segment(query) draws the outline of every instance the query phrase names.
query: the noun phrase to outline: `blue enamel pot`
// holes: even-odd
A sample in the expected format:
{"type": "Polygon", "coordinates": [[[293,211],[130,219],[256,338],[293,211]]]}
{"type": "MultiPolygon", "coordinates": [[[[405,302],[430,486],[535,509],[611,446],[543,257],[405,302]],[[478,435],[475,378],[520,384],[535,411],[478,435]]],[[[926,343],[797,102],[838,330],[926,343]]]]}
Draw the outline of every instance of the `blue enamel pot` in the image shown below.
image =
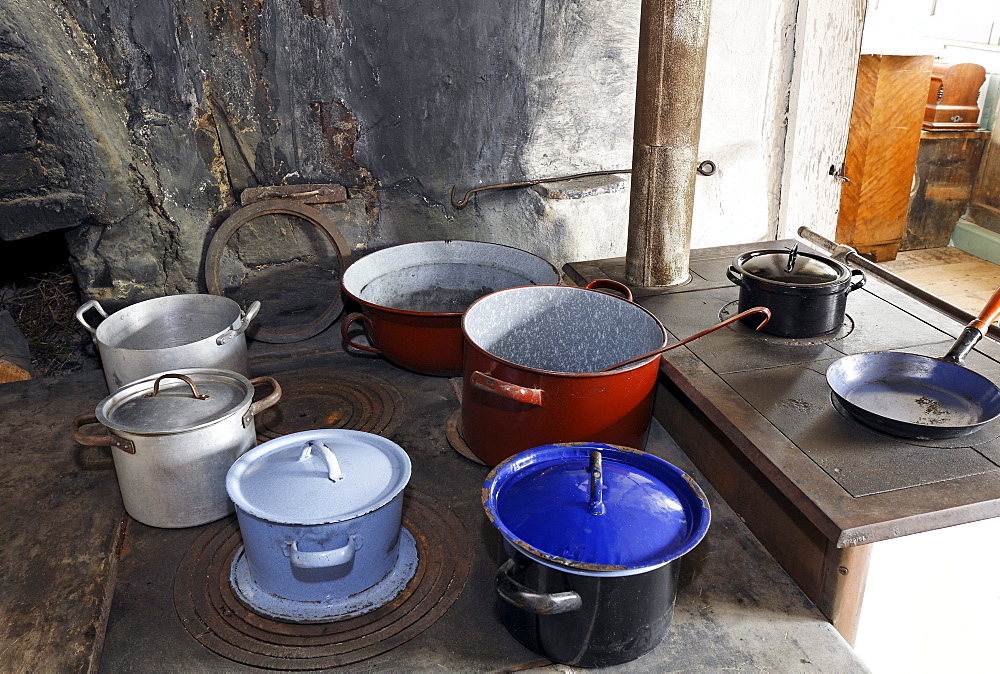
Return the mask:
{"type": "Polygon", "coordinates": [[[547,445],[521,452],[494,468],[483,486],[483,503],[488,517],[501,533],[507,558],[495,575],[498,613],[509,632],[526,647],[558,663],[581,667],[605,667],[632,661],[656,647],[666,635],[672,620],[681,557],[702,541],[710,523],[710,509],[705,495],[690,476],[659,457],[638,450],[597,443],[547,445]]]}
{"type": "MultiPolygon", "coordinates": [[[[227,474],[227,492],[235,504],[249,573],[268,614],[267,602],[329,603],[367,591],[384,579],[394,570],[399,552],[403,492],[410,476],[410,460],[402,448],[385,438],[364,432],[341,429],[325,429],[293,433],[264,443],[237,460],[227,474]]],[[[294,607],[288,620],[295,620],[294,607]]]]}

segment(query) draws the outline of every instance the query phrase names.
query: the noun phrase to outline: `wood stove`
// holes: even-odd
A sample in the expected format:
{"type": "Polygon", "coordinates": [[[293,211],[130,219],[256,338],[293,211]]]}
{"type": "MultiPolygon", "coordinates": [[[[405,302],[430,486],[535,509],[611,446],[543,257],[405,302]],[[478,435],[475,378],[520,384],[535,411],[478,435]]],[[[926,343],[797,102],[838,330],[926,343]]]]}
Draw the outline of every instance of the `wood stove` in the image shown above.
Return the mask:
{"type": "MultiPolygon", "coordinates": [[[[941,357],[964,326],[875,279],[849,297],[845,322],[841,329],[825,337],[793,339],[763,335],[737,323],[663,356],[655,415],[758,538],[851,643],[856,635],[872,545],[888,539],[1000,516],[1000,424],[993,422],[971,435],[948,440],[905,440],[867,429],[836,408],[825,379],[826,366],[843,355],[882,350],[900,350],[941,357]]],[[[691,281],[685,286],[661,290],[634,289],[638,302],[655,314],[675,337],[697,332],[735,311],[739,288],[727,280],[724,272],[738,254],[763,247],[793,246],[795,241],[780,241],[691,251],[691,281]]],[[[620,258],[567,265],[577,283],[605,277],[623,281],[624,261],[620,258]]],[[[992,380],[1000,378],[1000,344],[984,339],[965,364],[992,380]]]]}

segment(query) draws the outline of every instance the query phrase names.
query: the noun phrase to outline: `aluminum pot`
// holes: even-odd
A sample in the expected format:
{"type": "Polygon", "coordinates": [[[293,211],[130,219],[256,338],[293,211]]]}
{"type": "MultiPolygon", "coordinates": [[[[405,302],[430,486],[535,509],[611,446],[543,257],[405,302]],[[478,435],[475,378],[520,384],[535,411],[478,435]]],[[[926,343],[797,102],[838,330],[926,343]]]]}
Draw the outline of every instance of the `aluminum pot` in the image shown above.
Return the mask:
{"type": "Polygon", "coordinates": [[[681,557],[702,541],[710,523],[710,508],[706,496],[691,477],[659,457],[632,449],[596,443],[547,445],[520,453],[494,468],[484,484],[482,499],[488,517],[503,537],[506,557],[495,577],[497,605],[503,625],[526,647],[558,663],[583,667],[603,667],[629,662],[654,649],[662,640],[671,625],[681,557]]]}
{"type": "Polygon", "coordinates": [[[255,302],[244,312],[236,302],[226,297],[203,294],[182,294],[151,299],[123,308],[109,316],[96,300],[87,301],[76,312],[76,319],[94,335],[101,358],[109,391],[114,391],[126,384],[152,374],[185,368],[213,368],[231,371],[247,376],[248,370],[245,331],[260,309],[260,302],[255,302]],[[95,328],[86,321],[85,314],[92,309],[105,319],[95,328]]]}
{"type": "Polygon", "coordinates": [[[196,526],[217,520],[234,512],[224,487],[227,471],[237,458],[256,444],[254,416],[277,402],[281,395],[280,385],[269,376],[250,380],[235,372],[203,368],[192,368],[151,376],[126,385],[105,399],[97,406],[95,415],[82,415],[72,421],[71,434],[78,443],[87,446],[110,446],[125,509],[137,521],[153,527],[176,528],[196,526]],[[83,433],[81,426],[98,422],[105,426],[110,433],[98,435],[83,433]],[[272,391],[263,399],[254,403],[254,384],[270,384],[272,391]]]}
{"type": "Polygon", "coordinates": [[[650,353],[666,344],[667,334],[661,323],[647,310],[622,298],[590,288],[615,287],[628,294],[626,286],[602,279],[585,288],[562,286],[536,286],[502,290],[476,301],[465,314],[462,325],[466,340],[461,411],[462,436],[473,452],[486,463],[493,466],[521,450],[555,442],[595,441],[641,448],[645,446],[659,364],[658,354],[606,373],[600,370],[635,356],[650,353]]]}
{"type": "MultiPolygon", "coordinates": [[[[862,270],[852,270],[840,262],[822,255],[799,251],[795,249],[751,251],[738,256],[727,271],[727,278],[740,287],[738,307],[740,311],[757,306],[764,306],[772,311],[772,319],[759,330],[769,334],[794,338],[824,335],[839,329],[844,321],[848,294],[864,286],[867,278],[862,270]]],[[[759,318],[749,317],[743,320],[754,328],[760,322],[759,318]]]]}
{"type": "Polygon", "coordinates": [[[353,263],[344,274],[342,286],[347,295],[360,304],[362,312],[346,316],[341,328],[345,342],[354,348],[380,354],[402,367],[424,374],[456,377],[462,373],[462,314],[473,301],[489,293],[510,287],[559,283],[559,274],[552,265],[538,256],[507,246],[484,242],[443,240],[403,244],[372,253],[353,263]],[[349,337],[348,331],[353,322],[363,321],[372,346],[357,343],[349,337]]]}
{"type": "Polygon", "coordinates": [[[280,619],[298,622],[324,622],[315,610],[359,595],[393,575],[399,557],[403,492],[410,476],[410,460],[403,449],[387,439],[369,433],[343,429],[321,429],[295,433],[270,440],[235,461],[226,478],[226,488],[235,504],[253,591],[238,583],[235,564],[232,578],[238,595],[254,608],[280,619]]]}

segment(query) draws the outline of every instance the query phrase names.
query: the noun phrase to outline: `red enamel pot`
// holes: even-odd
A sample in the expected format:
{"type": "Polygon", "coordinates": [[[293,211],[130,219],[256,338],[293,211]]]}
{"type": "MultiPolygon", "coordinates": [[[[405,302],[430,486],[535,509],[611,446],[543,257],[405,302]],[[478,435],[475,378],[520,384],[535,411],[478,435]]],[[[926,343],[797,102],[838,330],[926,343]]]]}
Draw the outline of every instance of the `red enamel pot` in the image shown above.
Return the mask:
{"type": "Polygon", "coordinates": [[[344,319],[341,329],[345,342],[353,348],[382,355],[398,365],[418,373],[442,376],[459,376],[462,372],[463,338],[461,324],[463,313],[472,302],[492,292],[517,286],[559,283],[559,274],[551,264],[537,256],[511,247],[489,243],[451,240],[419,242],[390,247],[370,254],[353,263],[344,274],[342,286],[345,293],[361,306],[361,313],[354,313],[344,319]],[[349,335],[350,326],[357,321],[363,321],[370,345],[355,342],[349,335]]]}

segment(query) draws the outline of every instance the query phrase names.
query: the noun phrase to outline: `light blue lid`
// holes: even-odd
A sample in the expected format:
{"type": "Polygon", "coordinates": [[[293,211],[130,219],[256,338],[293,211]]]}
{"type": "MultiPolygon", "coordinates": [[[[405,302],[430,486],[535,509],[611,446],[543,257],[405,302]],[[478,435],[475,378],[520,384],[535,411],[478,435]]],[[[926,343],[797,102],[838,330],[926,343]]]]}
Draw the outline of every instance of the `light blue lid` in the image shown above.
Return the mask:
{"type": "Polygon", "coordinates": [[[275,523],[313,525],[349,520],[375,510],[391,501],[407,485],[411,470],[409,458],[403,449],[388,439],[360,431],[341,429],[322,429],[299,432],[270,440],[240,457],[228,471],[226,485],[229,496],[240,509],[259,518],[275,523]]]}

